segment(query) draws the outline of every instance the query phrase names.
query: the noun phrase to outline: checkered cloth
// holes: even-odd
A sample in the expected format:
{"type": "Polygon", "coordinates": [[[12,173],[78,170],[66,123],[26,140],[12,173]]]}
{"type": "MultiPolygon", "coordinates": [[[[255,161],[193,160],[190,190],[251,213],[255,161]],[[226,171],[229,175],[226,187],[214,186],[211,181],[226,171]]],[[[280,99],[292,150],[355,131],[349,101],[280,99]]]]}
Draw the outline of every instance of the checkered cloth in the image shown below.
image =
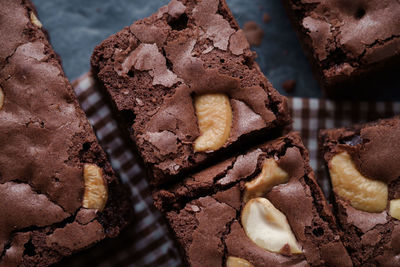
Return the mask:
{"type": "Polygon", "coordinates": [[[111,113],[111,109],[106,102],[103,95],[99,91],[89,72],[73,82],[74,89],[81,106],[94,128],[100,143],[108,155],[114,169],[121,179],[129,188],[132,194],[134,215],[134,222],[123,230],[119,237],[101,242],[92,248],[64,260],[58,266],[144,266],[163,266],[168,267],[183,266],[161,215],[154,206],[144,170],[139,166],[133,152],[123,138],[111,113]]]}
{"type": "Polygon", "coordinates": [[[347,127],[352,125],[389,117],[400,114],[400,102],[361,102],[339,101],[336,102],[322,99],[315,99],[299,98],[289,98],[289,105],[291,109],[293,121],[292,130],[300,132],[304,144],[309,151],[310,157],[310,165],[314,170],[317,178],[326,196],[329,196],[329,181],[325,170],[324,161],[318,150],[318,133],[320,129],[325,129],[343,127],[347,127]]]}
{"type": "MultiPolygon", "coordinates": [[[[142,267],[149,266],[182,266],[177,250],[161,215],[153,206],[144,171],[138,164],[132,151],[123,139],[115,121],[112,116],[111,111],[104,98],[97,88],[95,82],[90,74],[86,74],[73,83],[74,88],[81,106],[86,113],[97,134],[98,139],[110,158],[112,166],[123,182],[130,188],[133,198],[134,222],[125,229],[118,238],[104,241],[92,248],[71,257],[63,261],[59,266],[138,266],[142,267]]],[[[320,180],[324,189],[328,188],[322,160],[318,156],[318,143],[317,138],[319,129],[345,126],[400,114],[400,103],[365,103],[335,102],[317,99],[290,98],[289,103],[294,121],[293,130],[300,132],[303,138],[303,142],[310,152],[310,163],[320,180]]]]}

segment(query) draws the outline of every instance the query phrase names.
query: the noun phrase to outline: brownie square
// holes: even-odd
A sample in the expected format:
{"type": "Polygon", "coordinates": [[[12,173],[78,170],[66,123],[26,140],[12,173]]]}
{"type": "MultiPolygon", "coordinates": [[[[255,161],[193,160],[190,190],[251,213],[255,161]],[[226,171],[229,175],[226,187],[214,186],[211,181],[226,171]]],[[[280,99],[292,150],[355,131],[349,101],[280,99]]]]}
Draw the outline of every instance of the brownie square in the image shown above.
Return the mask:
{"type": "Polygon", "coordinates": [[[400,266],[400,260],[400,200],[400,145],[399,141],[400,131],[400,121],[399,116],[391,119],[387,119],[362,125],[321,131],[320,136],[321,149],[330,175],[333,190],[332,197],[334,212],[338,219],[341,228],[345,233],[344,242],[356,266],[400,266]]]}
{"type": "MultiPolygon", "coordinates": [[[[308,154],[297,133],[290,133],[285,136],[269,142],[187,177],[181,183],[155,191],[153,195],[155,204],[168,220],[171,230],[181,249],[182,256],[188,266],[335,266],[352,266],[351,260],[341,241],[341,235],[322,192],[317,184],[312,170],[309,165],[308,154]],[[273,241],[275,234],[263,232],[268,224],[255,224],[254,217],[246,220],[244,215],[249,210],[256,202],[269,203],[282,213],[286,220],[286,225],[294,235],[297,243],[297,251],[287,243],[282,241],[275,250],[256,244],[254,234],[268,243],[273,241]],[[257,183],[261,177],[273,182],[267,186],[257,183]],[[230,265],[236,261],[244,262],[249,265],[230,265]],[[287,178],[280,182],[278,177],[283,176],[287,178]]],[[[268,225],[272,228],[283,228],[283,222],[271,220],[268,225]]],[[[273,209],[263,215],[266,219],[273,215],[273,209]]],[[[282,239],[278,234],[278,240],[282,239]]]]}
{"type": "MultiPolygon", "coordinates": [[[[367,88],[371,83],[371,79],[380,76],[384,76],[386,70],[397,67],[400,62],[400,3],[396,0],[361,0],[353,1],[331,0],[322,1],[296,0],[283,0],[284,5],[295,29],[305,52],[310,60],[314,74],[327,95],[331,97],[351,97],[356,98],[365,97],[367,88]]],[[[369,92],[374,96],[376,92],[369,92]]]]}
{"type": "Polygon", "coordinates": [[[256,54],[249,49],[249,44],[224,0],[185,0],[181,1],[173,0],[166,6],[162,7],[154,14],[147,18],[138,21],[102,42],[95,50],[91,60],[93,72],[109,97],[122,124],[129,134],[148,169],[153,184],[158,185],[174,179],[175,181],[202,165],[207,164],[233,150],[255,140],[259,137],[270,138],[290,121],[286,98],[279,94],[261,72],[255,60],[256,54]]]}
{"type": "Polygon", "coordinates": [[[80,108],[72,89],[64,75],[59,59],[52,49],[32,4],[28,1],[2,0],[0,4],[0,38],[2,42],[0,48],[0,245],[0,266],[48,266],[77,251],[88,247],[105,238],[116,236],[129,219],[130,209],[129,197],[119,183],[84,113],[80,108]]]}

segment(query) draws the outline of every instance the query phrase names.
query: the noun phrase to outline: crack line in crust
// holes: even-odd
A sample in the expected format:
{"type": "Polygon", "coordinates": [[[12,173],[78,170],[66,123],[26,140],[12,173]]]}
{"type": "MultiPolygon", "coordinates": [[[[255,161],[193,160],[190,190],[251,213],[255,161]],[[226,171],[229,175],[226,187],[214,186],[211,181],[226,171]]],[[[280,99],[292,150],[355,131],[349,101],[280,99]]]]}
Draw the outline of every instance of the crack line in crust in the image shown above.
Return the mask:
{"type": "MultiPolygon", "coordinates": [[[[231,170],[237,160],[236,156],[234,161],[232,159],[232,163],[226,168],[222,174],[220,174],[213,178],[213,184],[207,188],[203,188],[199,189],[200,193],[189,197],[188,196],[184,196],[178,199],[174,199],[175,202],[169,204],[165,207],[163,207],[164,212],[178,211],[187,204],[194,200],[212,195],[222,190],[224,191],[230,189],[234,187],[243,181],[248,181],[252,179],[257,175],[257,171],[253,172],[252,174],[247,177],[242,177],[235,181],[230,182],[225,185],[216,184],[220,179],[225,177],[229,170],[231,170]],[[178,204],[179,207],[174,206],[174,204],[178,204]]],[[[280,150],[280,151],[275,150],[270,152],[262,150],[261,154],[258,157],[257,161],[264,157],[273,157],[274,155],[281,156],[285,154],[288,148],[295,147],[302,151],[301,148],[291,143],[289,139],[283,140],[284,144],[280,150]]],[[[183,186],[189,190],[188,186],[180,182],[179,186],[183,186]]],[[[175,193],[172,194],[176,195],[175,193]]]]}

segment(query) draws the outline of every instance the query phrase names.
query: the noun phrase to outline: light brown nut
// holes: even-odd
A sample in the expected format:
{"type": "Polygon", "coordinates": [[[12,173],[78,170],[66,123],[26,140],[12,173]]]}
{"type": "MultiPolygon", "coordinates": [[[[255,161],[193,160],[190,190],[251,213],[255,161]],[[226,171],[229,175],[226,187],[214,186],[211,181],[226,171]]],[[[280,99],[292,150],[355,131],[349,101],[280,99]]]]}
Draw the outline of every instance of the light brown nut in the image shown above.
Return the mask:
{"type": "Polygon", "coordinates": [[[93,209],[103,210],[107,201],[108,196],[108,192],[106,184],[103,177],[102,169],[94,164],[85,164],[84,167],[83,177],[84,175],[85,188],[83,202],[83,207],[93,209]]]}
{"type": "Polygon", "coordinates": [[[4,94],[1,87],[0,88],[0,111],[2,109],[4,102],[4,94]]]}
{"type": "Polygon", "coordinates": [[[389,212],[390,216],[399,220],[400,220],[400,199],[395,199],[390,201],[390,207],[389,212]]]}
{"type": "Polygon", "coordinates": [[[270,158],[265,160],[263,164],[261,173],[257,177],[251,181],[246,183],[245,186],[244,201],[246,202],[253,198],[262,196],[269,191],[275,186],[279,184],[285,183],[289,180],[289,176],[287,172],[280,168],[274,159],[270,158]]]}
{"type": "Polygon", "coordinates": [[[253,267],[255,266],[246,260],[238,257],[229,256],[226,263],[226,267],[253,267]]]}
{"type": "Polygon", "coordinates": [[[195,140],[194,147],[194,151],[209,151],[216,150],[223,146],[229,137],[232,123],[232,110],[228,96],[224,94],[206,94],[204,95],[196,96],[194,102],[195,109],[200,132],[200,136],[195,140]]]}
{"type": "Polygon", "coordinates": [[[42,27],[42,24],[37,17],[32,11],[30,14],[30,17],[31,23],[40,28],[42,27]]]}
{"type": "Polygon", "coordinates": [[[295,254],[302,253],[302,250],[293,233],[285,215],[273,206],[273,205],[267,198],[254,198],[248,201],[242,211],[241,219],[242,225],[247,236],[256,244],[260,247],[272,252],[282,253],[285,249],[290,248],[290,253],[295,254]]]}
{"type": "Polygon", "coordinates": [[[381,212],[386,209],[388,198],[388,186],[384,182],[373,180],[363,176],[356,168],[350,155],[345,151],[334,156],[329,163],[329,170],[334,190],[339,196],[349,201],[352,206],[357,209],[368,212],[381,212]]]}

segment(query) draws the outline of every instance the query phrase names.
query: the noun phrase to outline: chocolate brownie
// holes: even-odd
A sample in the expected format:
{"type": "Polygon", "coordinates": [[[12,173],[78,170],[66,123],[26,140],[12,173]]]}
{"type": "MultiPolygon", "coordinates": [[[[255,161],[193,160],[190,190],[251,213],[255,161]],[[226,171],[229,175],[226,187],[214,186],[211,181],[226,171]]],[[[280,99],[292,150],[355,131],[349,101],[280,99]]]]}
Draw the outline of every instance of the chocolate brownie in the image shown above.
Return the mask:
{"type": "Polygon", "coordinates": [[[264,144],[243,154],[238,155],[188,177],[176,185],[156,191],[153,195],[155,204],[162,212],[169,222],[170,228],[181,248],[182,255],[188,266],[351,266],[352,262],[341,240],[341,235],[321,190],[317,184],[312,170],[308,163],[308,154],[297,133],[289,133],[288,135],[264,144]],[[249,265],[234,265],[235,262],[243,262],[249,265]]]}
{"type": "Polygon", "coordinates": [[[2,42],[0,49],[0,246],[0,266],[47,266],[72,253],[90,246],[107,237],[116,236],[129,219],[130,202],[125,191],[120,185],[83,112],[80,108],[70,85],[65,77],[59,60],[50,45],[32,4],[28,1],[2,0],[0,4],[0,38],[2,42]]]}
{"type": "Polygon", "coordinates": [[[400,260],[400,164],[400,118],[396,117],[353,127],[325,130],[321,131],[320,136],[321,147],[330,175],[333,191],[332,197],[336,215],[341,227],[345,233],[345,244],[356,266],[400,266],[400,260]]]}
{"type": "Polygon", "coordinates": [[[316,1],[304,0],[282,0],[285,6],[293,25],[297,32],[302,45],[311,63],[315,75],[321,86],[325,91],[327,95],[332,97],[345,96],[361,97],[365,95],[366,89],[371,80],[371,74],[381,72],[384,66],[386,70],[393,66],[397,66],[400,62],[400,2],[396,0],[359,0],[355,1],[335,0],[316,1]],[[362,90],[362,94],[355,95],[358,90],[362,90]]]}
{"type": "Polygon", "coordinates": [[[147,18],[138,21],[102,42],[94,51],[91,62],[93,71],[104,88],[124,125],[149,170],[152,183],[157,184],[179,179],[200,165],[208,164],[236,147],[241,147],[260,136],[272,138],[273,133],[290,122],[290,118],[286,98],[280,95],[262,74],[243,32],[229,10],[225,0],[172,0],[167,6],[163,6],[154,14],[147,18]]]}

